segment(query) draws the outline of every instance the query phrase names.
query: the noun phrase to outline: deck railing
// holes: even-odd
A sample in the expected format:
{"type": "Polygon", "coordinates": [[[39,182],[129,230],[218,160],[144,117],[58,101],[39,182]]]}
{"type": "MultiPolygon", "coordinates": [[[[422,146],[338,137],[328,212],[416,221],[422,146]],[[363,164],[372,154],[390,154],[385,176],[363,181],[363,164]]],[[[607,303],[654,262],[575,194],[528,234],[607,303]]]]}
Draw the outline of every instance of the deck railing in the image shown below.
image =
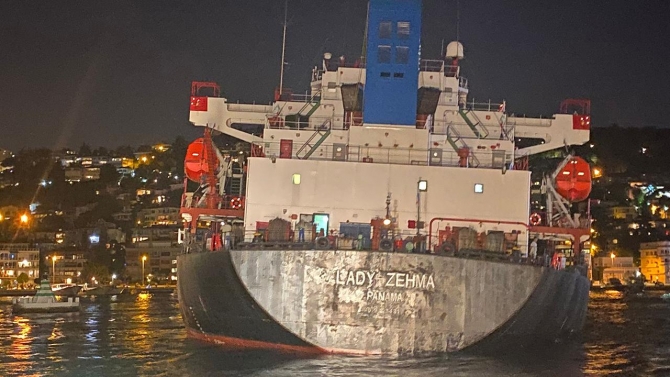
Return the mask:
{"type": "MultiPolygon", "coordinates": [[[[502,168],[502,166],[493,167],[494,151],[471,151],[465,159],[455,151],[450,151],[439,148],[432,149],[368,146],[349,146],[342,144],[321,144],[309,158],[311,160],[324,160],[405,165],[442,166],[457,167],[502,168]]],[[[281,154],[281,142],[259,142],[253,144],[253,150],[257,151],[254,156],[272,158],[290,158],[281,154]],[[262,153],[257,152],[262,149],[262,153]]],[[[302,144],[294,141],[291,157],[297,159],[295,154],[302,144]]]]}
{"type": "MultiPolygon", "coordinates": [[[[527,250],[526,243],[521,241],[513,250],[499,251],[465,248],[451,252],[445,252],[435,246],[431,251],[426,249],[427,235],[417,235],[413,230],[396,231],[391,235],[374,240],[343,235],[334,230],[328,236],[318,235],[308,232],[303,236],[292,230],[288,230],[280,237],[272,236],[266,228],[261,230],[231,232],[222,235],[220,240],[215,242],[217,250],[331,250],[372,252],[384,252],[408,254],[419,254],[470,259],[486,260],[507,263],[526,264],[551,267],[551,257],[543,255],[531,256],[521,252],[520,250],[527,250]]],[[[185,253],[211,252],[212,246],[212,241],[207,232],[189,234],[185,237],[183,248],[185,253]]],[[[574,264],[572,259],[568,258],[568,265],[574,264]]]]}

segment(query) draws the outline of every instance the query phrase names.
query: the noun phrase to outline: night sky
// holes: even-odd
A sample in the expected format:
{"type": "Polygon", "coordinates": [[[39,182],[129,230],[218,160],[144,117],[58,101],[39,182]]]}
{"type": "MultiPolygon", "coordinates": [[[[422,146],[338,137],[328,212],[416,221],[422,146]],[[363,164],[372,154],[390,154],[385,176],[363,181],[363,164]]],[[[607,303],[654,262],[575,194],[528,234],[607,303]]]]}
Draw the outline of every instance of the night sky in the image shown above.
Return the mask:
{"type": "MultiPolygon", "coordinates": [[[[283,0],[143,1],[70,1],[2,0],[0,4],[0,147],[16,151],[24,147],[79,147],[83,141],[91,145],[111,147],[173,140],[180,133],[190,139],[201,134],[187,123],[191,80],[213,80],[222,86],[223,95],[231,101],[268,103],[279,80],[283,11],[283,0]]],[[[670,127],[670,0],[637,1],[629,0],[588,1],[580,0],[460,0],[460,38],[466,49],[462,73],[470,80],[471,95],[477,100],[507,101],[508,112],[532,115],[552,115],[563,98],[591,98],[594,125],[603,127],[615,122],[622,126],[670,127]]],[[[361,54],[367,0],[289,0],[289,25],[287,41],[285,86],[300,92],[308,89],[311,69],[326,51],[354,58],[361,54]]],[[[447,43],[456,38],[456,0],[424,0],[422,58],[438,59],[443,39],[447,43]]]]}

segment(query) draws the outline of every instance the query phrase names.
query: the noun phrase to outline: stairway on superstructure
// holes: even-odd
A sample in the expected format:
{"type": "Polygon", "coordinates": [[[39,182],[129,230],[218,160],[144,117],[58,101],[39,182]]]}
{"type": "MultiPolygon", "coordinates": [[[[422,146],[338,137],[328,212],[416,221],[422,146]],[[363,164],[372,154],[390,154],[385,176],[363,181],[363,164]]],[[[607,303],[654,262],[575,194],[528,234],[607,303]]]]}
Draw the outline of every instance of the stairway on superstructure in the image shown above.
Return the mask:
{"type": "Polygon", "coordinates": [[[231,173],[228,179],[228,187],[227,194],[235,196],[243,196],[244,190],[244,176],[243,171],[240,165],[233,163],[231,166],[231,173]]]}
{"type": "Polygon", "coordinates": [[[474,111],[469,109],[467,110],[460,109],[459,113],[473,132],[477,138],[484,138],[488,137],[489,133],[487,129],[482,123],[474,111]],[[474,118],[474,122],[471,118],[470,117],[474,118]]]}
{"type": "Polygon", "coordinates": [[[325,140],[327,139],[331,132],[331,122],[328,118],[324,123],[319,126],[312,136],[304,143],[296,153],[296,157],[300,159],[308,159],[325,140]]]}
{"type": "Polygon", "coordinates": [[[321,99],[320,92],[316,92],[315,94],[310,97],[299,111],[293,114],[289,114],[285,116],[285,123],[289,125],[293,125],[297,128],[304,128],[309,126],[309,119],[319,107],[321,99]],[[306,114],[302,113],[309,108],[306,114]]]}

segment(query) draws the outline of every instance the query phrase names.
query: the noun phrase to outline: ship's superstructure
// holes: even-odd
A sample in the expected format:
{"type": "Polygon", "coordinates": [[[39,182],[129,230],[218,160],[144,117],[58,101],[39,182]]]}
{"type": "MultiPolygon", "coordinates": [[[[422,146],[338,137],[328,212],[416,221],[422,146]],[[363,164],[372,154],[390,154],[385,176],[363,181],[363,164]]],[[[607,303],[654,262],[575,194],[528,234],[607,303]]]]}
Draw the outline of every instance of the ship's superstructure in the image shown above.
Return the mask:
{"type": "MultiPolygon", "coordinates": [[[[397,1],[393,8],[383,1],[370,4],[365,58],[352,62],[325,54],[321,67],[314,67],[310,93],[296,96],[287,90],[277,94],[274,105],[231,104],[224,98],[198,96],[202,83],[193,83],[190,122],[252,143],[255,154],[271,160],[251,160],[248,179],[250,190],[246,199],[246,232],[253,232],[257,222],[266,222],[275,217],[291,219],[291,215],[320,212],[328,215],[332,225],[342,222],[358,222],[385,215],[384,200],[390,194],[394,204],[394,226],[402,235],[409,220],[420,221],[421,210],[427,220],[437,217],[514,222],[528,225],[529,212],[527,196],[529,179],[520,162],[529,155],[571,145],[584,144],[589,138],[590,116],[586,113],[556,114],[550,118],[531,118],[508,116],[505,103],[469,103],[467,79],[461,75],[459,63],[464,57],[462,44],[454,41],[447,46],[445,59],[420,60],[421,1],[397,1]],[[426,181],[432,188],[424,194],[423,210],[415,201],[418,180],[426,181]],[[537,139],[539,143],[525,148],[515,148],[515,139],[537,139]],[[292,198],[289,203],[281,203],[297,191],[311,191],[309,200],[292,198]],[[262,137],[239,130],[254,124],[263,129],[262,137]],[[341,214],[333,207],[343,207],[340,198],[355,197],[341,214]],[[265,179],[276,187],[270,192],[265,192],[265,179]],[[357,183],[366,188],[364,193],[357,188],[357,183]]],[[[519,231],[527,238],[524,226],[482,226],[482,231],[494,230],[519,231]]],[[[450,221],[451,226],[469,226],[473,224],[450,221]]]]}
{"type": "Polygon", "coordinates": [[[192,144],[187,155],[186,176],[201,184],[198,192],[185,192],[181,211],[187,223],[184,236],[186,253],[212,252],[217,255],[181,256],[179,284],[183,311],[192,334],[204,339],[253,348],[274,348],[277,343],[290,349],[374,353],[413,353],[452,351],[474,344],[512,320],[522,306],[544,305],[538,294],[551,294],[563,284],[569,284],[555,304],[576,306],[544,308],[519,335],[541,326],[551,334],[580,329],[585,309],[584,283],[578,275],[550,275],[540,267],[503,265],[489,261],[467,262],[472,257],[508,261],[528,261],[536,251],[531,239],[570,240],[573,244],[572,263],[579,264],[579,251],[588,234],[588,222],[572,213],[569,204],[588,195],[590,184],[571,155],[547,181],[550,214],[531,214],[528,155],[588,142],[590,124],[587,100],[564,101],[561,112],[549,118],[517,117],[507,114],[506,103],[477,103],[469,98],[468,82],[459,69],[465,51],[460,41],[448,44],[445,57],[435,60],[420,59],[421,0],[370,0],[364,57],[351,62],[326,52],[320,65],[313,68],[310,89],[305,95],[278,89],[272,105],[233,104],[220,97],[216,83],[193,83],[189,121],[206,129],[205,136],[192,144]],[[210,281],[216,274],[215,262],[220,264],[228,293],[241,300],[238,305],[256,307],[245,312],[201,291],[209,288],[184,279],[200,280],[198,269],[206,270],[210,281]],[[223,157],[211,141],[211,132],[221,132],[251,144],[251,156],[243,167],[231,157],[223,157]],[[494,279],[499,279],[513,291],[484,293],[494,279]],[[261,327],[249,331],[229,325],[243,317],[261,327]],[[517,147],[517,139],[536,139],[535,145],[517,147]],[[212,310],[228,313],[230,318],[212,318],[212,310]],[[244,131],[252,128],[263,131],[260,135],[244,131]],[[291,249],[316,249],[312,254],[291,249]],[[275,320],[280,326],[266,325],[275,320]]]}

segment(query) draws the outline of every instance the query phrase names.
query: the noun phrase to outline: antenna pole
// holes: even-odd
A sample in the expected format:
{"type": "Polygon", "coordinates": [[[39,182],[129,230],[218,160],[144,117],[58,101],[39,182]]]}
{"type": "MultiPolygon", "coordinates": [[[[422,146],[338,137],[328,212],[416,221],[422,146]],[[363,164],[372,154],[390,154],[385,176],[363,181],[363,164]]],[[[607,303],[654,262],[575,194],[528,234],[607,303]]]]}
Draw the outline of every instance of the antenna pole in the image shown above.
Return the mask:
{"type": "Polygon", "coordinates": [[[362,54],[361,59],[362,57],[362,62],[367,63],[366,59],[367,49],[368,30],[369,22],[369,17],[370,5],[368,1],[367,10],[366,21],[365,26],[363,43],[362,50],[362,54]]]}
{"type": "Polygon", "coordinates": [[[459,42],[460,42],[460,37],[459,33],[460,25],[460,2],[461,1],[457,0],[457,6],[456,13],[457,17],[456,28],[456,41],[459,42]]]}
{"type": "Polygon", "coordinates": [[[285,56],[286,35],[287,25],[287,16],[288,0],[286,0],[285,3],[285,11],[283,27],[282,53],[281,62],[280,73],[279,94],[281,95],[283,92],[283,78],[284,74],[285,56]]]}

